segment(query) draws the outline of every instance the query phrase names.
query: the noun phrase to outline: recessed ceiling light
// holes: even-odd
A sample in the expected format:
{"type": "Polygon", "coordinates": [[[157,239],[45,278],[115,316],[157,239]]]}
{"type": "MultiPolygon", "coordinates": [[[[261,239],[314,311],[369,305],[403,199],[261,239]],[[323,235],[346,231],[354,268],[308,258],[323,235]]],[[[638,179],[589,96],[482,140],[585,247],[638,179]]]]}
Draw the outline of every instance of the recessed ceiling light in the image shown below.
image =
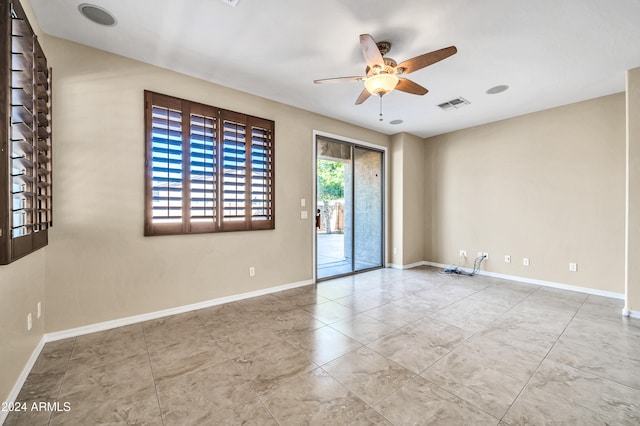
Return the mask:
{"type": "Polygon", "coordinates": [[[507,85],[499,85],[491,88],[486,91],[487,94],[496,94],[501,93],[509,89],[509,86],[507,85]]]}
{"type": "Polygon", "coordinates": [[[78,9],[82,15],[91,21],[97,24],[105,26],[115,26],[117,22],[115,17],[111,13],[105,9],[95,5],[86,3],[78,5],[78,9]]]}
{"type": "Polygon", "coordinates": [[[400,119],[397,119],[390,121],[390,124],[395,125],[402,124],[403,122],[404,121],[400,119]]]}

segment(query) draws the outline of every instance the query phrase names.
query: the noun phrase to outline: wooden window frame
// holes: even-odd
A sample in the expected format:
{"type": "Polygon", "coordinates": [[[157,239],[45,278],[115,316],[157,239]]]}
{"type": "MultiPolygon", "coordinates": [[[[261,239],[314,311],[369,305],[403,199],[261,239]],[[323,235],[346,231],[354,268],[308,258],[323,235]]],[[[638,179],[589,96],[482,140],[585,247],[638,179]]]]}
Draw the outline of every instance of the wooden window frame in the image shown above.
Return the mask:
{"type": "Polygon", "coordinates": [[[0,73],[0,149],[0,264],[8,264],[41,248],[48,244],[48,230],[53,224],[52,197],[51,82],[52,71],[47,66],[47,60],[19,0],[0,1],[0,73]]]}
{"type": "Polygon", "coordinates": [[[145,126],[145,203],[144,236],[152,236],[262,230],[275,229],[275,125],[273,121],[144,90],[145,126]],[[192,154],[193,145],[208,147],[206,138],[196,144],[193,133],[201,119],[209,123],[214,140],[207,140],[212,147],[199,156],[192,154]],[[155,147],[156,167],[154,167],[154,128],[157,136],[166,131],[166,136],[155,139],[158,144],[165,144],[166,148],[155,147]],[[190,168],[201,166],[204,170],[201,181],[195,176],[201,176],[190,168]],[[162,180],[159,175],[166,176],[166,191],[160,191],[162,180]],[[166,215],[154,215],[154,198],[157,212],[166,208],[166,215]],[[191,188],[196,181],[205,186],[206,190],[191,188]],[[205,161],[205,154],[211,148],[214,157],[205,161]],[[203,201],[205,207],[194,207],[196,198],[203,201]],[[210,213],[195,217],[191,214],[196,210],[210,213]],[[228,123],[229,128],[236,127],[236,133],[224,131],[228,123]],[[177,146],[176,137],[180,139],[180,151],[170,149],[177,146]],[[171,132],[171,124],[175,130],[180,122],[180,131],[171,132]],[[244,212],[232,218],[232,212],[244,212]],[[159,159],[157,155],[166,155],[166,159],[159,159]],[[172,188],[172,172],[176,177],[172,188]],[[172,191],[181,195],[172,197],[172,191]],[[212,176],[207,178],[209,168],[212,176]],[[166,120],[161,114],[166,112],[166,120]]]}

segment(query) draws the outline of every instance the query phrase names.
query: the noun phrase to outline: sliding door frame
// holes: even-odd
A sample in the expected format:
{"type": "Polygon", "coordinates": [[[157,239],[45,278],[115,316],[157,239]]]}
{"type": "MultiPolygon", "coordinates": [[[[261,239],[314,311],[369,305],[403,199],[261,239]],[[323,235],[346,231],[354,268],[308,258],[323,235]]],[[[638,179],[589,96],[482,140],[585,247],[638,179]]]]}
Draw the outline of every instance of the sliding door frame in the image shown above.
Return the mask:
{"type": "MultiPolygon", "coordinates": [[[[382,213],[382,258],[381,267],[389,267],[387,242],[389,241],[389,225],[388,221],[389,199],[389,162],[388,147],[356,139],[317,130],[313,130],[312,143],[312,157],[311,161],[313,178],[312,181],[312,213],[311,217],[315,220],[310,220],[310,227],[313,237],[312,251],[313,281],[317,283],[317,236],[315,218],[315,214],[318,208],[317,203],[317,141],[318,137],[322,137],[330,139],[363,148],[370,149],[381,152],[383,156],[382,185],[382,196],[383,200],[382,213]]],[[[354,271],[351,273],[365,272],[370,269],[366,269],[361,271],[354,271]]]]}

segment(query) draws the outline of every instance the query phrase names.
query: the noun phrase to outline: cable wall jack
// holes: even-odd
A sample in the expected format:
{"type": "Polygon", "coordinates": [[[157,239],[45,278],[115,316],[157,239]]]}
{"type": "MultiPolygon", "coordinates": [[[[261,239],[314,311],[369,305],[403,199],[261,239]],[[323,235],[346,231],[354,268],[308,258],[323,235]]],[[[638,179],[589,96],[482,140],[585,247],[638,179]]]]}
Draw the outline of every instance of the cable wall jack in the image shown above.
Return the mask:
{"type": "Polygon", "coordinates": [[[477,275],[480,269],[482,262],[486,259],[486,255],[478,256],[474,261],[474,267],[472,272],[468,272],[456,265],[453,265],[445,269],[440,272],[442,274],[459,275],[472,276],[477,275]]]}

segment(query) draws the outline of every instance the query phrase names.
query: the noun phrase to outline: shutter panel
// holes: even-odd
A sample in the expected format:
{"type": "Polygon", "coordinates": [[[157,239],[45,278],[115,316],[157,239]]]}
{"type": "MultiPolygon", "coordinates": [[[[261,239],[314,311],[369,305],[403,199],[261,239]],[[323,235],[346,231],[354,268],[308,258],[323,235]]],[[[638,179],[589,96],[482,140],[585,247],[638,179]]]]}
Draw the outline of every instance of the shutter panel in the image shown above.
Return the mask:
{"type": "Polygon", "coordinates": [[[182,186],[183,182],[182,167],[183,158],[182,141],[182,112],[153,105],[152,110],[152,188],[153,195],[152,212],[152,219],[154,223],[172,223],[180,222],[182,218],[182,203],[183,195],[182,186]]]}
{"type": "Polygon", "coordinates": [[[200,232],[211,231],[215,230],[216,210],[216,159],[215,152],[217,148],[217,120],[213,114],[195,114],[192,109],[190,117],[190,166],[189,170],[190,188],[190,202],[189,209],[192,232],[200,232]]]}
{"type": "Polygon", "coordinates": [[[0,85],[0,132],[5,135],[0,144],[0,264],[7,264],[46,245],[48,241],[47,230],[52,224],[51,125],[51,96],[51,71],[47,66],[47,60],[19,2],[0,2],[0,85]]]}
{"type": "Polygon", "coordinates": [[[233,117],[233,114],[223,114],[222,121],[221,180],[222,206],[221,229],[226,230],[232,230],[247,229],[248,225],[246,213],[247,181],[247,157],[246,134],[246,125],[233,117]]]}
{"type": "Polygon", "coordinates": [[[35,107],[37,118],[37,139],[35,160],[37,173],[36,192],[36,215],[35,232],[42,231],[52,226],[52,165],[50,100],[51,86],[51,69],[47,68],[46,59],[40,45],[36,41],[35,48],[35,69],[37,76],[36,102],[35,107]]]}
{"type": "Polygon", "coordinates": [[[147,136],[146,141],[146,184],[145,235],[164,234],[182,233],[183,206],[183,123],[182,103],[177,99],[145,91],[146,123],[147,136]]]}
{"type": "Polygon", "coordinates": [[[11,56],[12,60],[11,71],[11,115],[10,122],[12,146],[11,157],[11,181],[12,205],[11,238],[14,239],[31,234],[35,231],[35,218],[37,174],[35,166],[37,135],[34,131],[34,82],[33,78],[34,70],[34,37],[25,21],[19,18],[13,9],[11,20],[11,56]]]}
{"type": "Polygon", "coordinates": [[[260,121],[253,119],[251,122],[251,229],[268,229],[273,228],[273,167],[272,122],[260,121]]]}

